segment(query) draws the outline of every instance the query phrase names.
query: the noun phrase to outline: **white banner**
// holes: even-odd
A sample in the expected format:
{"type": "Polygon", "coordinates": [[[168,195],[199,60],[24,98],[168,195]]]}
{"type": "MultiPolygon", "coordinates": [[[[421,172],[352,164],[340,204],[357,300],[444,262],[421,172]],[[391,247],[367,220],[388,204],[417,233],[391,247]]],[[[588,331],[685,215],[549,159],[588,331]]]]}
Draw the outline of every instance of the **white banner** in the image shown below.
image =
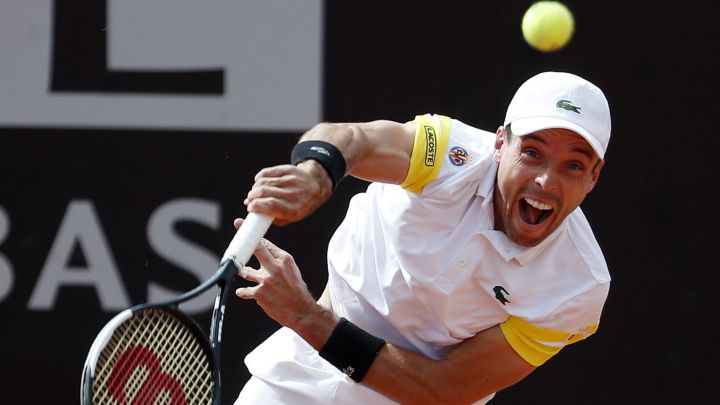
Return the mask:
{"type": "Polygon", "coordinates": [[[310,127],[321,119],[322,37],[322,0],[97,0],[87,1],[61,0],[10,0],[0,2],[0,126],[157,128],[164,129],[255,130],[297,131],[310,127]],[[211,78],[211,84],[195,92],[182,89],[194,87],[194,79],[211,78]],[[158,90],[163,79],[167,79],[170,90],[158,90]],[[83,15],[88,4],[96,12],[83,15]],[[179,78],[172,75],[178,72],[187,74],[179,78]],[[98,54],[95,62],[88,54],[98,54]]]}

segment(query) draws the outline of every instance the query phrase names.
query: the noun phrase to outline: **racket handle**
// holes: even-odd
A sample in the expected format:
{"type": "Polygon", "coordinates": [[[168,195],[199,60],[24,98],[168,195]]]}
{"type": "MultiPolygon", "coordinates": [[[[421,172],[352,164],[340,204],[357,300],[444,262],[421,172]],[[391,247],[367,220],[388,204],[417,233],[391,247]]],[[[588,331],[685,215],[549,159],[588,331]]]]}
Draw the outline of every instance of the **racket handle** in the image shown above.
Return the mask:
{"type": "Polygon", "coordinates": [[[242,225],[238,230],[229,245],[222,258],[221,263],[231,260],[233,261],[237,269],[242,268],[249,260],[261,239],[267,231],[274,219],[270,216],[249,212],[242,225]]]}

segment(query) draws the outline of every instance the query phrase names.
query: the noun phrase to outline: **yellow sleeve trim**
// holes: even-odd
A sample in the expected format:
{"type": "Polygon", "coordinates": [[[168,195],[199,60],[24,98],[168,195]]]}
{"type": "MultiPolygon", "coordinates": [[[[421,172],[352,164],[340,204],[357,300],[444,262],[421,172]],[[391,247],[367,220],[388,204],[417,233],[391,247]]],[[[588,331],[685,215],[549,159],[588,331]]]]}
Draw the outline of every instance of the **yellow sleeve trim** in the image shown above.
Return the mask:
{"type": "Polygon", "coordinates": [[[444,116],[439,116],[440,120],[440,126],[431,115],[427,114],[426,115],[418,116],[414,120],[417,126],[408,174],[401,184],[403,188],[411,192],[418,194],[422,192],[425,186],[435,180],[439,174],[444,156],[447,150],[451,123],[451,119],[444,116]]]}
{"type": "Polygon", "coordinates": [[[573,333],[555,330],[534,325],[520,318],[515,317],[511,317],[500,325],[500,326],[508,342],[519,355],[529,363],[534,366],[540,366],[561,350],[565,346],[583,339],[594,333],[600,325],[596,324],[583,328],[581,332],[573,333]]]}

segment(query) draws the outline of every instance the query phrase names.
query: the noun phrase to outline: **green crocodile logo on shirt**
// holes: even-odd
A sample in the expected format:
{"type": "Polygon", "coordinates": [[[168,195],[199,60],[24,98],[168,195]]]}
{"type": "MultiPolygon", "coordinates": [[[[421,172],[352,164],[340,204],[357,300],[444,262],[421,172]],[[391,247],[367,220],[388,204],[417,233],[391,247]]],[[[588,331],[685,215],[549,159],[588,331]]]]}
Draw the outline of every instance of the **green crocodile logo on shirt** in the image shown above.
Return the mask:
{"type": "Polygon", "coordinates": [[[556,103],[556,107],[560,108],[580,114],[580,111],[581,107],[575,106],[570,100],[566,100],[562,99],[564,100],[560,100],[556,103]]]}
{"type": "Polygon", "coordinates": [[[493,291],[497,300],[504,305],[511,302],[506,298],[504,294],[509,295],[511,294],[503,287],[501,286],[494,286],[493,291]]]}

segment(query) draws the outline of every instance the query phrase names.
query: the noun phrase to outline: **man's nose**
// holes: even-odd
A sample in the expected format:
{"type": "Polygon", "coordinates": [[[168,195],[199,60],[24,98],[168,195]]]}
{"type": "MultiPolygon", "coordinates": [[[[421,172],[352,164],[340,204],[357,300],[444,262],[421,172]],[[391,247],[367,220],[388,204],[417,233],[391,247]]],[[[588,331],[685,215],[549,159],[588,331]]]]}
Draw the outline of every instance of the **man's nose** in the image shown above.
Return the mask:
{"type": "Polygon", "coordinates": [[[546,191],[550,191],[556,187],[556,176],[548,170],[543,171],[536,176],[535,181],[541,188],[542,190],[546,191]]]}

